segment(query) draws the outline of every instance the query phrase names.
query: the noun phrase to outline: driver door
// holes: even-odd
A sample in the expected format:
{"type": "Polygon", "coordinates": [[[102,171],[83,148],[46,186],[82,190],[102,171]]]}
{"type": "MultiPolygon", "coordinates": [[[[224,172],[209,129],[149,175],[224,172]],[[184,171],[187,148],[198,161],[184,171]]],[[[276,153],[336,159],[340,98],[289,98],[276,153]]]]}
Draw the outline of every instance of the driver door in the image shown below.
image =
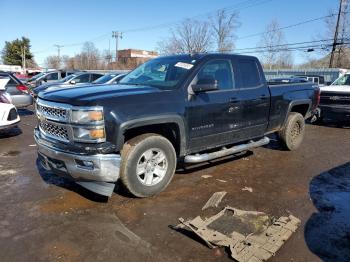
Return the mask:
{"type": "Polygon", "coordinates": [[[186,111],[189,138],[188,143],[190,151],[200,151],[234,142],[232,135],[237,127],[236,124],[241,116],[240,108],[232,98],[238,96],[235,94],[239,91],[235,87],[235,81],[233,68],[230,59],[217,59],[210,60],[204,64],[198,73],[194,78],[191,84],[195,84],[202,79],[210,79],[214,78],[217,82],[218,86],[217,90],[202,92],[189,96],[186,111]]]}

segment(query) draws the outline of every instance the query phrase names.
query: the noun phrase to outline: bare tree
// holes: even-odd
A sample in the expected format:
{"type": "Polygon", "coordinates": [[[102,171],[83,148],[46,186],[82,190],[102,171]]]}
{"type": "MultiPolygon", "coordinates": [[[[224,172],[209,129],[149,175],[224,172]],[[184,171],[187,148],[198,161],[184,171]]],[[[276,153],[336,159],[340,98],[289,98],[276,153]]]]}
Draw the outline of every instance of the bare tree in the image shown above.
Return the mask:
{"type": "Polygon", "coordinates": [[[196,53],[209,51],[211,46],[211,37],[209,23],[205,21],[201,21],[190,19],[186,19],[175,28],[171,30],[171,37],[168,39],[158,43],[158,48],[161,54],[196,53]]]}
{"type": "Polygon", "coordinates": [[[45,59],[44,63],[47,68],[51,68],[58,69],[60,68],[60,60],[58,56],[49,56],[45,59]]]}
{"type": "Polygon", "coordinates": [[[234,33],[240,25],[238,21],[239,16],[237,12],[229,13],[224,9],[218,10],[215,16],[210,18],[211,25],[213,33],[213,37],[215,41],[217,48],[216,46],[218,52],[233,51],[234,47],[235,47],[234,42],[235,37],[234,33]]]}
{"type": "Polygon", "coordinates": [[[286,44],[285,37],[283,33],[280,28],[280,26],[277,20],[273,20],[265,29],[265,33],[263,34],[259,44],[258,44],[262,51],[261,58],[263,65],[267,68],[272,69],[275,67],[292,67],[293,63],[293,58],[291,53],[286,46],[282,45],[286,44]]]}

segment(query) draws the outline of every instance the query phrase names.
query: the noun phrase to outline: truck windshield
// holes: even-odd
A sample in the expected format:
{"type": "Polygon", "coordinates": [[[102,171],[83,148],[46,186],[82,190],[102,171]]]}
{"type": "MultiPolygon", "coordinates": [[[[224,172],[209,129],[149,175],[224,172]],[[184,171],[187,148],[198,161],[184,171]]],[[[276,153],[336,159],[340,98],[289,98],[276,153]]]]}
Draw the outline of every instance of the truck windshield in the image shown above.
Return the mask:
{"type": "Polygon", "coordinates": [[[189,56],[187,57],[167,57],[157,58],[149,61],[143,64],[127,75],[119,82],[120,84],[133,85],[144,85],[153,86],[159,88],[170,89],[174,89],[180,81],[184,79],[197,61],[189,56]]]}
{"type": "Polygon", "coordinates": [[[341,85],[350,85],[350,74],[346,74],[340,77],[331,84],[332,85],[336,85],[334,86],[341,85]]]}

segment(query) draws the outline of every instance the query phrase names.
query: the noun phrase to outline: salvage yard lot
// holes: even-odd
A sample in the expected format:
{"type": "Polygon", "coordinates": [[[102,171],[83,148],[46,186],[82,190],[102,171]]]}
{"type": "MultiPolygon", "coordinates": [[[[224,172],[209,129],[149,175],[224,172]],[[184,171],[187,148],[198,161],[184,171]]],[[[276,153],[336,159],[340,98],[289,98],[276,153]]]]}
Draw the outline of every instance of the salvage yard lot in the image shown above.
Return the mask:
{"type": "Polygon", "coordinates": [[[350,261],[350,226],[348,219],[350,208],[350,129],[327,125],[321,126],[307,125],[305,141],[299,150],[291,152],[281,150],[277,143],[273,141],[268,147],[260,148],[239,157],[231,157],[183,170],[178,170],[170,186],[162,193],[154,197],[143,199],[133,198],[118,186],[115,194],[108,201],[89,192],[70,182],[47,173],[37,167],[35,143],[33,137],[33,129],[36,124],[35,116],[28,110],[22,110],[20,127],[0,136],[0,252],[2,261],[94,261],[98,260],[121,261],[232,261],[224,249],[210,249],[197,238],[190,234],[173,229],[180,217],[187,219],[198,215],[209,216],[226,206],[230,206],[244,210],[261,211],[276,217],[292,214],[301,220],[301,226],[270,261],[350,261]],[[202,211],[203,206],[214,192],[227,191],[218,209],[202,211]]]}

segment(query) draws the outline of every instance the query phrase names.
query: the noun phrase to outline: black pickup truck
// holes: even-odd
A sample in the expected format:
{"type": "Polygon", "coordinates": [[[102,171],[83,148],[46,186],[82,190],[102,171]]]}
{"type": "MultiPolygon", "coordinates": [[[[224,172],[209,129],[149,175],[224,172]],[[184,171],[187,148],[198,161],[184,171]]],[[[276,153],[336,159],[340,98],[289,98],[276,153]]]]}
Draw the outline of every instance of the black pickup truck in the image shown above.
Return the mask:
{"type": "Polygon", "coordinates": [[[38,126],[35,130],[35,137],[38,147],[38,158],[44,167],[57,174],[67,176],[86,188],[99,194],[110,196],[118,179],[136,197],[147,197],[158,193],[165,189],[172,179],[178,162],[189,164],[202,162],[248,150],[269,143],[268,134],[277,133],[284,146],[291,151],[298,148],[304,139],[305,119],[312,115],[318,104],[319,92],[317,85],[310,83],[287,84],[268,86],[259,61],[255,57],[226,54],[196,54],[161,57],[151,60],[140,66],[123,78],[118,85],[80,87],[40,93],[37,105],[38,126]]]}

